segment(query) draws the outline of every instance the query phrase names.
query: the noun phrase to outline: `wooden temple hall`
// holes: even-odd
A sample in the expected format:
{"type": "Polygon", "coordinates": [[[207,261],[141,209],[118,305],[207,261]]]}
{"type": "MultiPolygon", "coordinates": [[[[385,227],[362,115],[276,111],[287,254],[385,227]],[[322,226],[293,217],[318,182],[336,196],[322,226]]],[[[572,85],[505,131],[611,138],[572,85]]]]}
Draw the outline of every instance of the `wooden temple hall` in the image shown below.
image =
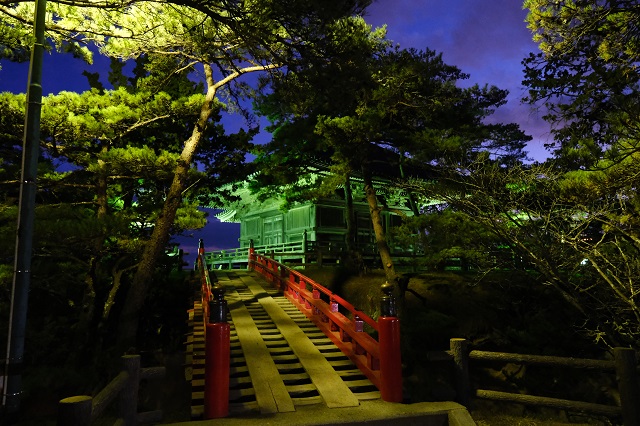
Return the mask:
{"type": "MultiPolygon", "coordinates": [[[[240,200],[224,206],[223,211],[215,216],[223,222],[234,222],[240,224],[239,248],[207,252],[207,264],[216,269],[246,268],[248,249],[252,243],[257,253],[272,254],[276,260],[292,265],[303,265],[311,263],[339,263],[344,261],[347,251],[347,203],[344,188],[339,188],[329,197],[297,203],[287,210],[282,210],[283,200],[275,198],[259,201],[257,196],[251,194],[246,184],[236,192],[240,200]]],[[[366,202],[362,182],[352,178],[351,185],[353,217],[352,225],[355,229],[351,233],[356,241],[352,244],[367,265],[378,266],[379,259],[368,206],[366,202]]],[[[386,205],[382,212],[383,225],[387,233],[402,223],[402,215],[413,216],[406,194],[379,181],[377,190],[386,205]]],[[[391,250],[400,263],[411,264],[416,252],[411,246],[402,248],[391,243],[391,250]]]]}

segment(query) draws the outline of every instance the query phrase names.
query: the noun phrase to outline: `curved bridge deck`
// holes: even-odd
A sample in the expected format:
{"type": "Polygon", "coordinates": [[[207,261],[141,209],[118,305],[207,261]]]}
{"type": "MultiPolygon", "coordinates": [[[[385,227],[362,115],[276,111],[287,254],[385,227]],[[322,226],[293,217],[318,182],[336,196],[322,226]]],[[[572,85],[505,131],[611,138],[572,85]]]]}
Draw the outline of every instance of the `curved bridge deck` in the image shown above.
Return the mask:
{"type": "MultiPolygon", "coordinates": [[[[229,322],[231,326],[231,359],[229,404],[230,416],[224,419],[202,421],[202,425],[217,421],[226,424],[235,418],[242,422],[253,416],[264,424],[282,424],[278,422],[265,422],[267,418],[285,420],[279,413],[290,413],[289,418],[297,418],[289,424],[323,424],[321,418],[305,416],[305,421],[295,415],[297,411],[319,410],[324,413],[321,417],[332,418],[325,413],[335,408],[361,411],[366,416],[372,416],[374,410],[365,408],[365,402],[371,407],[384,406],[390,415],[394,410],[406,411],[411,404],[394,404],[381,401],[379,391],[359,369],[301,312],[257,273],[246,270],[215,270],[216,278],[226,289],[226,298],[229,308],[229,322]]],[[[204,346],[202,308],[198,299],[189,314],[191,332],[188,338],[186,376],[192,385],[192,420],[202,419],[203,410],[204,378],[204,346]]],[[[453,403],[421,403],[421,410],[425,410],[418,423],[406,423],[409,419],[405,413],[403,424],[445,425],[452,424],[449,418],[451,412],[467,413],[463,406],[453,403]]],[[[344,415],[347,411],[339,409],[339,414],[344,415]]],[[[348,415],[345,420],[356,420],[348,415]]]]}

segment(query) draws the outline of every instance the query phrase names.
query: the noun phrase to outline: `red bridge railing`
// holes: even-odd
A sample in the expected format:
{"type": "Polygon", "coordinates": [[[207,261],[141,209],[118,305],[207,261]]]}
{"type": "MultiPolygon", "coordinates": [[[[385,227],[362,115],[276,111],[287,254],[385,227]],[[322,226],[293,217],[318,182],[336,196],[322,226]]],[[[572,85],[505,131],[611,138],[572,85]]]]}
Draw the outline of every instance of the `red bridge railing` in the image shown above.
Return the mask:
{"type": "Polygon", "coordinates": [[[402,402],[402,385],[400,343],[400,329],[392,294],[393,286],[386,284],[382,286],[381,315],[376,321],[333,292],[300,273],[264,255],[255,253],[254,248],[249,248],[249,267],[262,275],[271,283],[284,292],[285,296],[290,300],[334,342],[358,367],[380,391],[382,399],[389,402],[402,402]],[[368,324],[379,335],[377,340],[364,331],[364,323],[368,324]]]}

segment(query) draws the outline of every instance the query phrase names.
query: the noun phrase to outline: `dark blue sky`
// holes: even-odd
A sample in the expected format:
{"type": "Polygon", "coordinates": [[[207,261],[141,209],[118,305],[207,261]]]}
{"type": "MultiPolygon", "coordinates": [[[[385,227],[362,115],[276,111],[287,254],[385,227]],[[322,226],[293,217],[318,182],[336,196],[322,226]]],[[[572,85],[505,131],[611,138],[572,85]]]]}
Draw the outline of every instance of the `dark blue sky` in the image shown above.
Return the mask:
{"type": "MultiPolygon", "coordinates": [[[[522,9],[522,2],[517,0],[447,0],[376,0],[367,12],[366,20],[375,27],[387,24],[388,38],[405,48],[412,47],[419,49],[429,48],[442,53],[445,62],[459,67],[462,71],[471,75],[469,84],[491,84],[510,91],[509,102],[498,110],[490,120],[494,122],[516,122],[535,139],[529,144],[530,155],[540,160],[546,156],[542,146],[548,139],[549,127],[531,107],[519,103],[526,90],[520,85],[523,78],[521,61],[531,52],[538,51],[525,24],[526,11],[522,9]]],[[[97,56],[94,65],[88,65],[77,59],[45,54],[43,89],[45,94],[57,93],[63,90],[82,91],[89,88],[86,78],[82,76],[82,70],[93,72],[105,70],[108,61],[97,56]]],[[[194,237],[181,242],[187,252],[196,253],[197,238],[203,235],[208,250],[236,246],[238,235],[238,225],[216,224],[214,218],[204,232],[195,233],[194,237]]],[[[2,60],[0,74],[0,91],[25,92],[27,84],[27,64],[14,64],[2,60]]],[[[268,140],[268,134],[263,134],[259,139],[268,140]]]]}

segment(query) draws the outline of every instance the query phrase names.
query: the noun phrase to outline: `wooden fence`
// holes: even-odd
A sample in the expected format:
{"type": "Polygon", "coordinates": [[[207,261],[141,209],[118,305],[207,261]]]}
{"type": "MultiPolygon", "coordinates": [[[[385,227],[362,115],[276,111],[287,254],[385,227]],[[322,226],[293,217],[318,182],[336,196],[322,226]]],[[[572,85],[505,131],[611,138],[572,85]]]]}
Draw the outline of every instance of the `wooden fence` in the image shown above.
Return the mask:
{"type": "Polygon", "coordinates": [[[137,405],[140,380],[164,378],[165,374],[165,367],[140,368],[140,355],[124,355],[122,359],[122,371],[103,389],[94,397],[83,395],[66,398],[59,401],[57,426],[88,426],[94,421],[103,415],[106,409],[117,400],[117,418],[113,425],[131,426],[143,423],[158,423],[162,418],[162,411],[158,410],[140,413],[137,412],[137,405]]]}
{"type": "Polygon", "coordinates": [[[429,352],[428,357],[431,361],[453,360],[456,392],[460,403],[468,407],[472,396],[481,399],[510,402],[536,406],[542,406],[584,413],[603,415],[607,417],[621,419],[624,426],[640,426],[640,388],[638,380],[638,364],[635,350],[628,348],[614,348],[614,360],[600,360],[493,352],[474,350],[470,351],[468,342],[464,339],[450,339],[450,351],[438,352],[429,352]],[[470,385],[469,360],[484,362],[490,361],[495,362],[514,363],[524,365],[541,365],[581,369],[614,371],[616,375],[620,397],[620,406],[615,406],[579,401],[481,389],[472,390],[470,385]]]}

